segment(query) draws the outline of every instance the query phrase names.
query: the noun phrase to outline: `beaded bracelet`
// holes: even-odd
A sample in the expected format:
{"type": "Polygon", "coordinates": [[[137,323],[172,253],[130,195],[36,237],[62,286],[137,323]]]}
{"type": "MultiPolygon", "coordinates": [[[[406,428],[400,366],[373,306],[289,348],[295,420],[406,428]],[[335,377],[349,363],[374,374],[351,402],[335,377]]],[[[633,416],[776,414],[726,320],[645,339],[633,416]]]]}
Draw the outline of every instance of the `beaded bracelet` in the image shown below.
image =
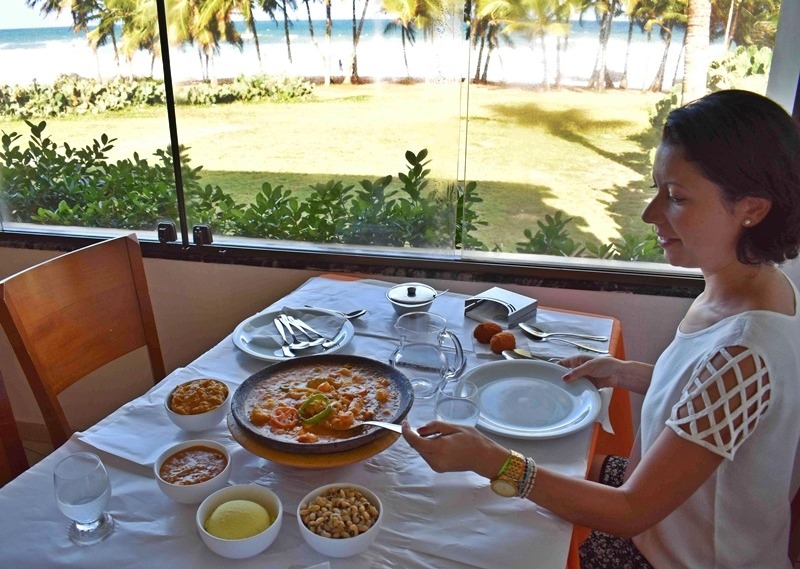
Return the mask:
{"type": "Polygon", "coordinates": [[[525,457],[525,468],[523,476],[520,479],[518,485],[519,492],[518,497],[522,498],[526,498],[532,489],[535,480],[537,468],[534,459],[530,457],[525,457]]]}
{"type": "Polygon", "coordinates": [[[520,494],[520,498],[527,498],[532,490],[535,483],[536,476],[538,468],[533,458],[527,457],[526,460],[526,479],[520,494]],[[530,463],[531,469],[530,467],[531,472],[529,476],[528,475],[527,463],[530,463]]]}

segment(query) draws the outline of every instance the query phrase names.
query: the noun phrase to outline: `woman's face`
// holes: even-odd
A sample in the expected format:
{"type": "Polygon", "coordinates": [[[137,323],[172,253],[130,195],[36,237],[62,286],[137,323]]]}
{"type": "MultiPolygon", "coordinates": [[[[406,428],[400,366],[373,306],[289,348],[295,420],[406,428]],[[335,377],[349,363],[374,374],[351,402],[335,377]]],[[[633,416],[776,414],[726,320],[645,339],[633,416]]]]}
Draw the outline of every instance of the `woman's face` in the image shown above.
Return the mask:
{"type": "Polygon", "coordinates": [[[675,266],[699,268],[705,273],[713,272],[737,261],[736,246],[742,231],[742,225],[745,219],[744,208],[724,201],[720,187],[706,178],[696,166],[684,159],[682,148],[662,143],[657,150],[653,172],[657,192],[643,212],[642,220],[655,226],[659,245],[663,248],[666,261],[675,266]]]}

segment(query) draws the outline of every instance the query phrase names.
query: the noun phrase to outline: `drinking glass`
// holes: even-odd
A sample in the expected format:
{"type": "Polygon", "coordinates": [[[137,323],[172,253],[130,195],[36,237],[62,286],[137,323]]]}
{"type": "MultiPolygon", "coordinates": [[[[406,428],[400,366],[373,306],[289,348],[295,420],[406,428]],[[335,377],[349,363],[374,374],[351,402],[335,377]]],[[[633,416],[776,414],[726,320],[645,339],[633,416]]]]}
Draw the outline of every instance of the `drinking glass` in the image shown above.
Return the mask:
{"type": "Polygon", "coordinates": [[[89,545],[99,542],[112,533],[114,529],[114,519],[104,511],[111,496],[111,486],[105,467],[97,455],[87,452],[80,452],[66,457],[54,469],[54,483],[55,495],[58,507],[65,516],[73,520],[68,529],[68,535],[73,542],[80,545],[89,545]]]}
{"type": "Polygon", "coordinates": [[[452,382],[452,390],[439,390],[434,408],[437,420],[454,424],[468,426],[475,426],[479,418],[478,387],[470,381],[461,381],[452,382]]]}

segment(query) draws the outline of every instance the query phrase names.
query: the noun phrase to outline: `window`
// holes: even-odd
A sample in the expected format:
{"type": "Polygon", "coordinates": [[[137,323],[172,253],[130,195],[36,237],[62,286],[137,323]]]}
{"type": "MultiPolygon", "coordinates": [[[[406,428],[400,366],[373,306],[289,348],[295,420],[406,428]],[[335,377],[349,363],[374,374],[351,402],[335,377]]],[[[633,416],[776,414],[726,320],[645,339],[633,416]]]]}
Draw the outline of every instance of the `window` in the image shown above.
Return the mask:
{"type": "MultiPolygon", "coordinates": [[[[570,11],[570,2],[536,1],[537,12],[524,12],[516,2],[431,2],[396,0],[313,3],[278,3],[269,11],[236,1],[212,11],[210,1],[165,2],[167,57],[163,57],[156,0],[143,0],[112,9],[103,2],[74,2],[72,15],[54,2],[14,0],[0,34],[0,128],[3,132],[1,196],[3,232],[42,231],[65,235],[134,228],[153,241],[157,222],[171,220],[179,225],[179,241],[203,236],[192,228],[210,226],[215,244],[244,258],[268,251],[303,252],[351,261],[357,257],[406,259],[409,264],[452,262],[477,271],[531,264],[590,280],[606,269],[635,273],[669,272],[639,214],[649,195],[650,157],[664,113],[679,101],[685,50],[686,12],[661,10],[657,1],[642,0],[627,14],[625,2],[611,2],[612,10],[570,11]],[[172,118],[180,145],[181,191],[176,191],[169,124],[172,118]]],[[[781,0],[718,1],[711,12],[709,81],[713,89],[734,86],[765,92],[781,0]]],[[[784,67],[772,78],[799,75],[790,60],[799,33],[783,33],[773,60],[784,67]]],[[[784,1],[783,27],[796,31],[798,7],[784,1]]]]}

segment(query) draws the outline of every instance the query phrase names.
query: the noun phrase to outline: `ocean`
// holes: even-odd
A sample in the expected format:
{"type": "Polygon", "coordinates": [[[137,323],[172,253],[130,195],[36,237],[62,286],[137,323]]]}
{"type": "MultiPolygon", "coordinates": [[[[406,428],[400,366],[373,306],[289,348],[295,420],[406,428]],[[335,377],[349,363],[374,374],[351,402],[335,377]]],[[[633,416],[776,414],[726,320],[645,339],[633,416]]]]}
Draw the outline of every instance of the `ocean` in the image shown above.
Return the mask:
{"type": "MultiPolygon", "coordinates": [[[[94,54],[82,33],[76,34],[68,27],[0,29],[0,84],[51,83],[59,74],[75,74],[86,77],[108,78],[120,74],[127,76],[150,76],[152,60],[148,53],[140,51],[129,61],[116,63],[111,45],[102,46],[94,54]]],[[[291,62],[288,55],[282,22],[257,22],[257,32],[261,54],[260,63],[252,36],[238,24],[245,41],[242,49],[223,43],[210,64],[210,78],[220,79],[261,72],[276,75],[323,76],[325,69],[325,55],[330,53],[330,73],[335,76],[347,72],[352,52],[352,20],[334,19],[330,48],[325,47],[325,20],[313,20],[315,46],[312,41],[307,19],[296,19],[290,28],[291,62]]],[[[438,27],[432,39],[425,39],[420,30],[413,45],[406,44],[407,69],[399,32],[385,33],[389,19],[366,19],[357,53],[359,75],[377,80],[411,77],[432,81],[458,80],[462,76],[474,76],[478,50],[468,47],[462,22],[438,27]]],[[[627,50],[627,21],[615,21],[609,43],[607,67],[616,77],[623,72],[628,51],[628,88],[646,88],[652,81],[661,59],[665,45],[656,32],[649,36],[635,26],[631,49],[627,50]]],[[[501,36],[500,47],[492,53],[488,76],[489,81],[535,84],[541,84],[545,68],[541,45],[519,35],[510,37],[501,36]]],[[[560,56],[566,85],[585,85],[592,72],[598,47],[599,23],[593,20],[572,23],[566,51],[560,56]]],[[[187,45],[170,48],[170,57],[174,80],[181,82],[202,79],[203,69],[196,48],[187,45]]],[[[666,77],[670,80],[681,72],[683,32],[677,29],[668,55],[666,77]]],[[[552,83],[556,70],[556,39],[551,37],[545,40],[547,74],[552,83]]],[[[153,77],[163,78],[160,59],[152,67],[153,77]]]]}

